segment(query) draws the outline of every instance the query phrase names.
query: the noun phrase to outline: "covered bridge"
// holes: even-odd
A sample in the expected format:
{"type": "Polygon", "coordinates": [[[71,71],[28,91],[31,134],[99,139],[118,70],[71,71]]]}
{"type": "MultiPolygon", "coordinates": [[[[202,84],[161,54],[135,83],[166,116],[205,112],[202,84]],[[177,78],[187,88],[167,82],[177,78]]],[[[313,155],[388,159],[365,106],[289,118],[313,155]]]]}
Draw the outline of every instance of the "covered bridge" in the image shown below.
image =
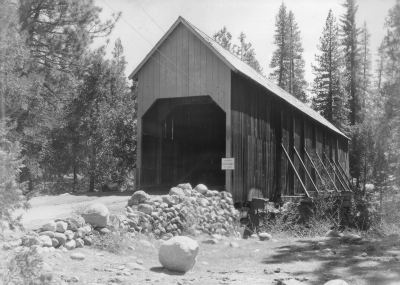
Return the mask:
{"type": "Polygon", "coordinates": [[[211,38],[180,16],[172,26],[131,74],[130,79],[138,80],[138,107],[137,184],[139,188],[168,187],[184,182],[203,183],[212,188],[230,191],[236,201],[245,201],[250,188],[260,189],[264,197],[275,201],[286,197],[311,196],[318,192],[335,192],[349,191],[348,168],[348,138],[322,116],[264,77],[221,46],[211,38]]]}

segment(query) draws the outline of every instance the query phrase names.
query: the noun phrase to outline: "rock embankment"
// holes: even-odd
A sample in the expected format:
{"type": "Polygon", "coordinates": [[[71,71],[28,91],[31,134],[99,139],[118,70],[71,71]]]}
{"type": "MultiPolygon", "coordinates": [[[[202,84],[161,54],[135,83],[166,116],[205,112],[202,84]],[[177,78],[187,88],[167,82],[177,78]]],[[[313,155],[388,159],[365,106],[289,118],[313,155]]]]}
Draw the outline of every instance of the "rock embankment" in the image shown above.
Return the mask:
{"type": "Polygon", "coordinates": [[[212,234],[230,235],[236,233],[238,223],[239,215],[238,211],[234,208],[231,193],[224,191],[209,190],[205,185],[199,184],[193,189],[189,183],[179,185],[170,189],[169,194],[165,195],[150,195],[143,191],[138,191],[134,193],[128,201],[125,225],[132,230],[145,233],[153,233],[156,237],[166,239],[177,235],[205,233],[212,234]]]}

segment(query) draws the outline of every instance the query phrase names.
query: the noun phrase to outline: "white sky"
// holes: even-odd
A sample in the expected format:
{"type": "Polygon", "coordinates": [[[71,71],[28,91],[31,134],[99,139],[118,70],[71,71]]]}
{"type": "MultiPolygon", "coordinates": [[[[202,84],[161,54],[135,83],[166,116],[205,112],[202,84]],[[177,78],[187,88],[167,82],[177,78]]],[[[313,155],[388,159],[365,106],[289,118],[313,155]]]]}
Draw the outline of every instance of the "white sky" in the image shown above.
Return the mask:
{"type": "MultiPolygon", "coordinates": [[[[122,16],[110,37],[112,47],[115,39],[120,38],[124,47],[124,51],[127,62],[127,75],[134,69],[179,16],[182,16],[210,36],[225,25],[235,39],[242,30],[247,36],[247,40],[253,44],[258,59],[266,75],[270,72],[269,65],[274,48],[273,41],[275,18],[282,0],[95,0],[95,4],[103,8],[102,16],[106,18],[116,11],[122,11],[122,16]]],[[[332,9],[338,20],[345,10],[342,6],[343,0],[285,0],[284,2],[289,10],[293,11],[301,32],[307,80],[310,84],[313,78],[311,66],[329,9],[332,9]]],[[[384,22],[390,8],[394,6],[396,0],[357,0],[358,7],[357,21],[360,27],[365,20],[371,36],[371,48],[373,64],[376,59],[376,51],[384,35],[384,22]]]]}

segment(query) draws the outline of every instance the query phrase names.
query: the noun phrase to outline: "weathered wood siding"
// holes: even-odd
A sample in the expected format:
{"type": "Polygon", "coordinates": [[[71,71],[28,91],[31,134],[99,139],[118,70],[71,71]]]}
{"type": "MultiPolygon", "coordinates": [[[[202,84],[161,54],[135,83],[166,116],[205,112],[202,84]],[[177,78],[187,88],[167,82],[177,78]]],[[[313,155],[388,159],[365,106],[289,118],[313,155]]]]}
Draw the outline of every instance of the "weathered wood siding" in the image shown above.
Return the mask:
{"type": "MultiPolygon", "coordinates": [[[[141,152],[142,154],[142,122],[141,118],[154,102],[159,98],[169,98],[191,96],[208,95],[226,112],[227,132],[226,155],[230,157],[230,99],[231,81],[230,70],[201,40],[190,31],[183,24],[179,24],[172,33],[168,36],[160,47],[143,66],[139,71],[137,76],[138,80],[138,130],[137,175],[139,179],[138,183],[140,186],[141,152]]],[[[227,187],[230,187],[230,181],[227,181],[227,187]]]]}
{"type": "Polygon", "coordinates": [[[266,95],[264,90],[243,77],[232,72],[232,151],[235,158],[235,168],[233,175],[232,195],[236,201],[246,201],[248,191],[252,188],[260,189],[265,197],[272,197],[274,192],[275,140],[275,134],[271,129],[271,97],[266,95]]]}
{"type": "MultiPolygon", "coordinates": [[[[252,188],[256,188],[262,191],[264,197],[274,199],[280,196],[289,196],[302,195],[304,191],[285,155],[279,147],[282,142],[290,157],[307,190],[312,194],[315,190],[311,180],[316,184],[320,191],[326,190],[322,187],[324,182],[319,181],[317,174],[305,152],[309,153],[316,165],[320,166],[317,160],[316,153],[322,158],[326,155],[328,159],[333,160],[341,165],[348,172],[347,140],[337,134],[330,131],[326,127],[306,116],[273,94],[242,76],[232,72],[232,154],[235,159],[235,169],[233,173],[232,193],[235,200],[246,201],[248,191],[252,188]],[[299,155],[312,179],[308,175],[294,151],[295,147],[299,155]]],[[[332,169],[328,169],[331,176],[340,190],[339,182],[332,169]]],[[[324,161],[328,167],[328,161],[324,161]]],[[[321,169],[317,170],[322,174],[321,169]]]]}

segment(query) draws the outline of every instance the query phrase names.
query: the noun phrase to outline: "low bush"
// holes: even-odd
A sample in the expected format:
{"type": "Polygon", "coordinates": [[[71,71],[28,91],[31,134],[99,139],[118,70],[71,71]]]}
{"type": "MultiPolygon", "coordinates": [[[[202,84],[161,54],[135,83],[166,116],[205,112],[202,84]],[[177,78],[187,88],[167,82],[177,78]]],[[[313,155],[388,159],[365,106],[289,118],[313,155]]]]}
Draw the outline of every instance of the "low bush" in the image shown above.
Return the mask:
{"type": "Polygon", "coordinates": [[[132,234],[127,231],[123,230],[113,231],[105,234],[98,233],[95,232],[92,239],[92,243],[93,247],[100,249],[111,253],[118,254],[122,253],[129,249],[129,245],[130,247],[132,243],[130,236],[132,234]]]}
{"type": "Polygon", "coordinates": [[[38,253],[36,249],[31,247],[32,248],[26,248],[15,253],[8,263],[7,269],[3,277],[3,284],[8,285],[45,285],[54,284],[54,280],[47,275],[43,274],[44,263],[42,257],[38,253]]]}

